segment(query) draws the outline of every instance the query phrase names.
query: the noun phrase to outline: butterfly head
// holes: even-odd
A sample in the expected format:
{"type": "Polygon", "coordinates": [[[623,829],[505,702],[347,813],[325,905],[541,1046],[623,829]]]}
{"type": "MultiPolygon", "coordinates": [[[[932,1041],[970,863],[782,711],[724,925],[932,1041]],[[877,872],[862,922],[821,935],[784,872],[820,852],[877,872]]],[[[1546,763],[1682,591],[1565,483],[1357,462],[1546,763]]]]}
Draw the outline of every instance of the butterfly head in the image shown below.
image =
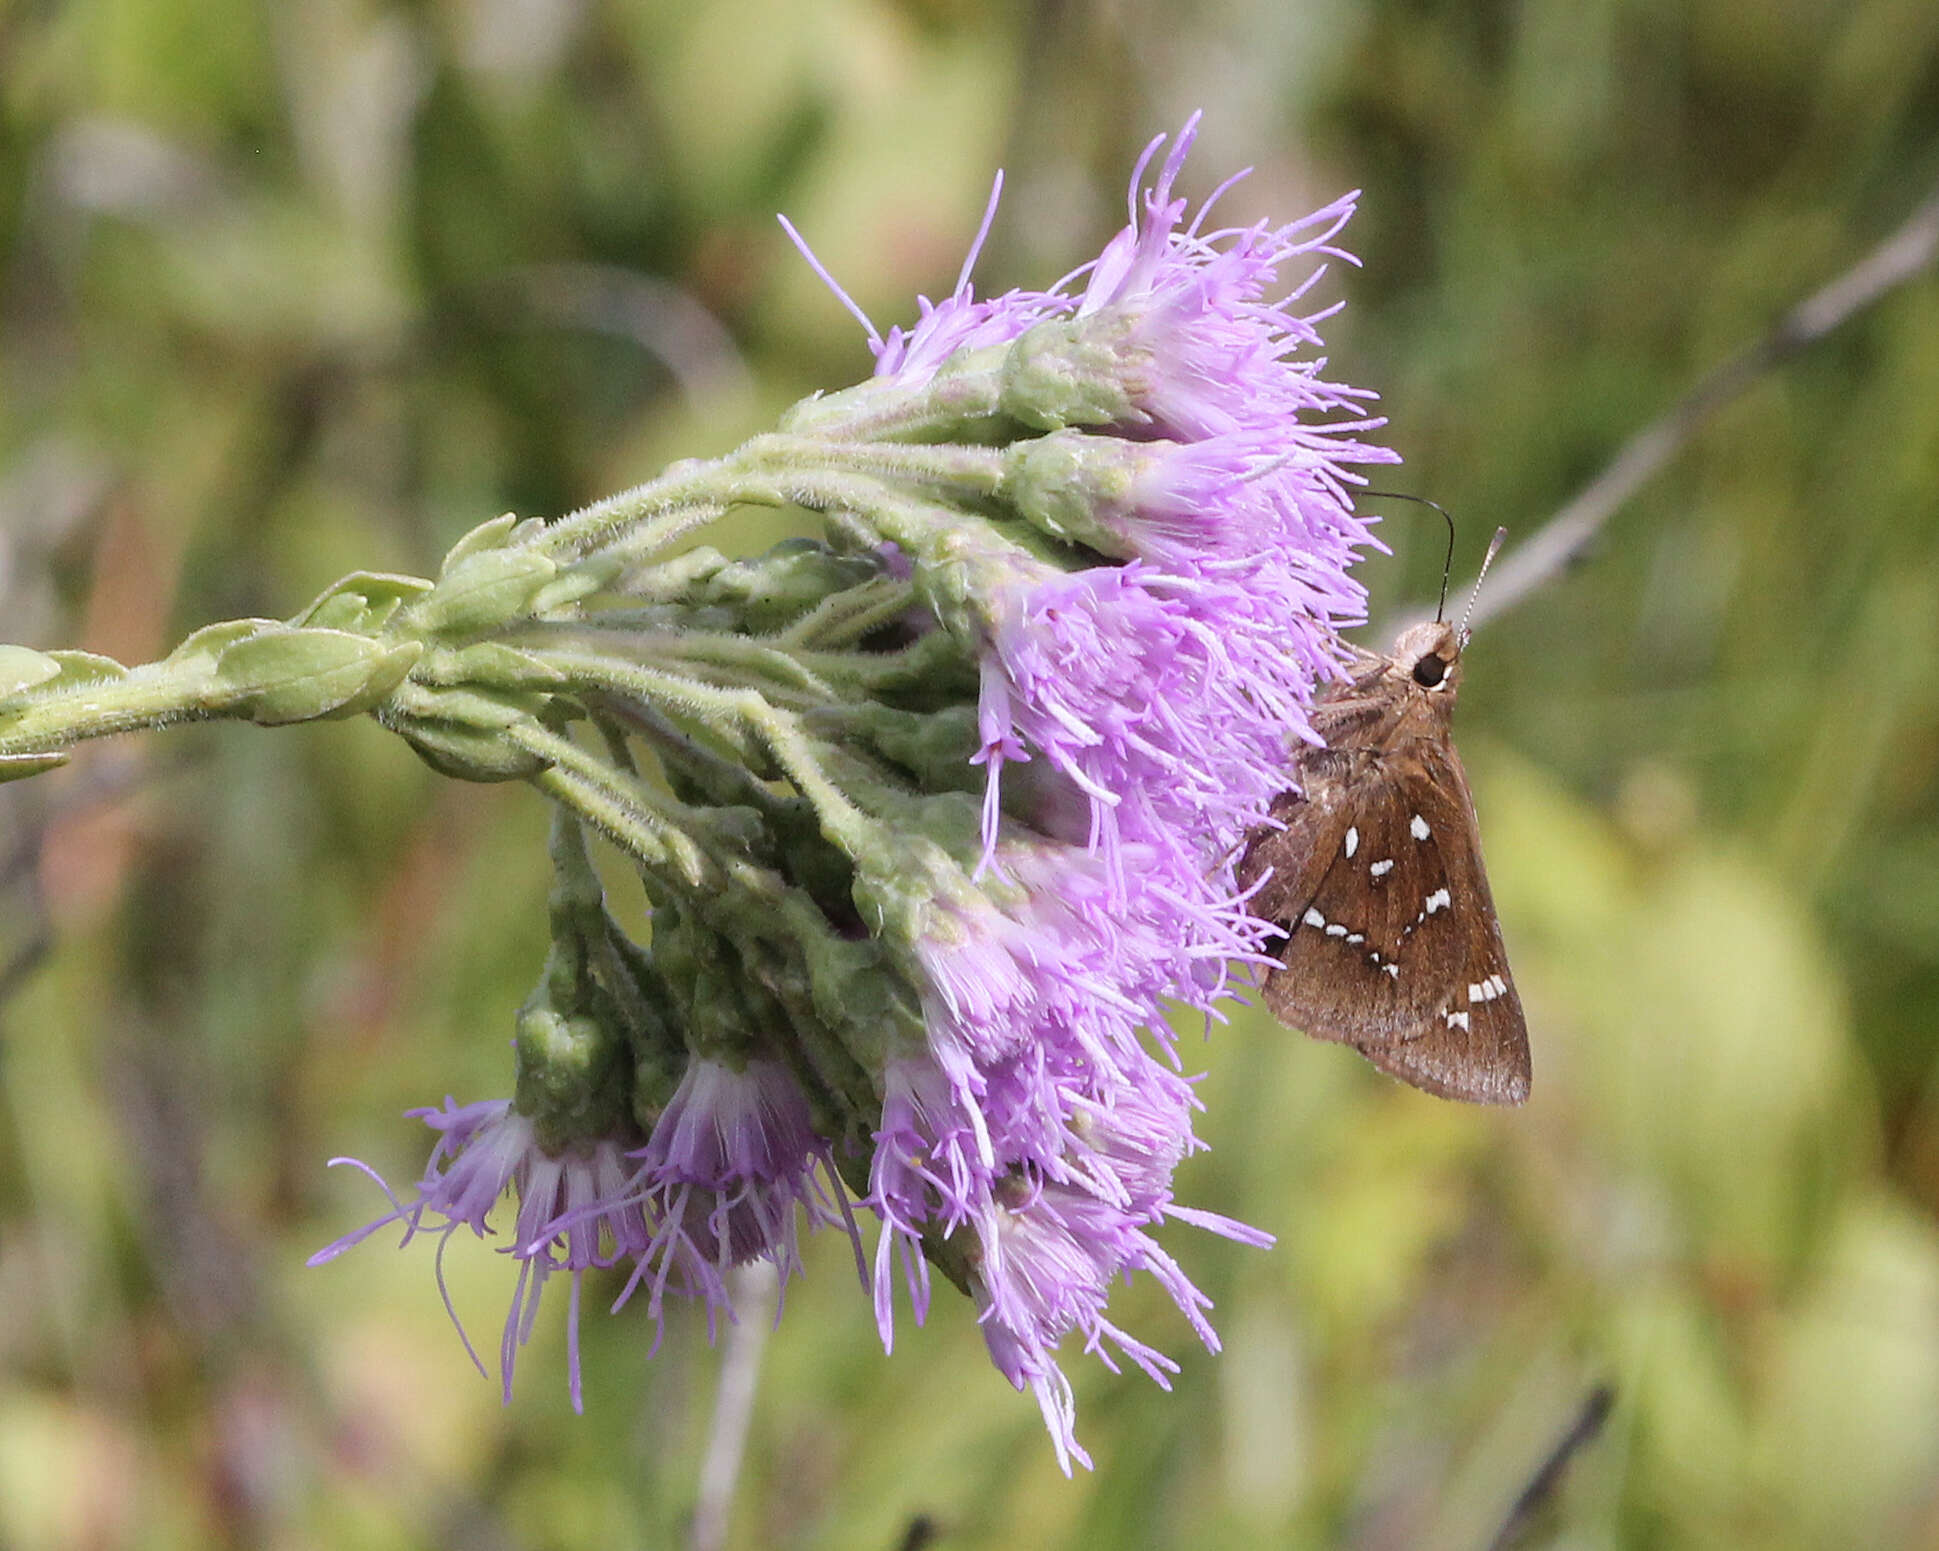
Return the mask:
{"type": "Polygon", "coordinates": [[[1390,671],[1422,693],[1453,699],[1460,680],[1462,639],[1455,628],[1442,620],[1413,625],[1403,632],[1395,643],[1390,671]]]}

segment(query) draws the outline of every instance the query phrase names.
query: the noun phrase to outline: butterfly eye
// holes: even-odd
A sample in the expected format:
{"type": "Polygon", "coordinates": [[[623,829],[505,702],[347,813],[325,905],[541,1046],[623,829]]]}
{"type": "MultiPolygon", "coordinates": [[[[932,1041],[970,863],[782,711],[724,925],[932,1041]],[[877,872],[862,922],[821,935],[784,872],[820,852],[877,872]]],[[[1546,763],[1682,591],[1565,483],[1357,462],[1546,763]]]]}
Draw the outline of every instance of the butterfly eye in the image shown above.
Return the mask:
{"type": "Polygon", "coordinates": [[[1412,676],[1416,683],[1427,688],[1437,687],[1443,682],[1448,664],[1438,656],[1430,652],[1417,660],[1412,669],[1412,676]]]}

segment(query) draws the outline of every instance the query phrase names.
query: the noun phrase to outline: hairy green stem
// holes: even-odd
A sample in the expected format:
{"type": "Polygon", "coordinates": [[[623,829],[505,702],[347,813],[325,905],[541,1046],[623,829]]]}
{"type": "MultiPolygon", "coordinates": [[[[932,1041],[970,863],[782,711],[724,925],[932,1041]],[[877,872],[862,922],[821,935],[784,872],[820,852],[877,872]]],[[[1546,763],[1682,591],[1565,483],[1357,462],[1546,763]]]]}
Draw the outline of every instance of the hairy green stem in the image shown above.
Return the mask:
{"type": "Polygon", "coordinates": [[[723,718],[740,724],[760,738],[793,785],[813,803],[827,837],[852,857],[870,842],[875,825],[826,775],[796,717],[750,689],[721,689],[665,671],[617,663],[606,657],[547,652],[544,660],[579,683],[636,697],[680,715],[709,724],[723,718]]]}
{"type": "Polygon", "coordinates": [[[529,541],[532,548],[557,560],[576,558],[625,538],[630,553],[639,556],[668,547],[690,532],[718,518],[730,502],[722,496],[721,481],[735,458],[718,460],[687,460],[673,465],[659,477],[586,506],[547,526],[529,541]]]}
{"type": "Polygon", "coordinates": [[[789,431],[828,440],[853,441],[935,441],[939,426],[958,438],[975,423],[990,421],[999,415],[1003,389],[1003,368],[1012,347],[1002,343],[955,357],[946,372],[939,373],[919,390],[891,378],[876,379],[800,402],[783,420],[789,431]]]}
{"type": "Polygon", "coordinates": [[[927,487],[949,486],[987,497],[997,494],[1006,470],[1006,455],[1001,449],[958,444],[923,445],[880,441],[845,441],[833,444],[824,438],[773,433],[750,440],[744,450],[753,465],[796,471],[826,471],[917,483],[927,487]]]}
{"type": "Polygon", "coordinates": [[[194,721],[220,719],[237,714],[211,702],[217,681],[207,664],[162,662],[136,667],[124,676],[28,698],[0,714],[0,760],[60,753],[80,741],[194,721]]]}
{"type": "Polygon", "coordinates": [[[671,873],[691,890],[719,888],[723,883],[714,860],[697,838],[654,808],[640,783],[627,779],[565,737],[530,721],[522,721],[507,729],[507,736],[519,747],[552,761],[548,767],[530,778],[534,784],[603,833],[642,866],[662,875],[671,873]]]}

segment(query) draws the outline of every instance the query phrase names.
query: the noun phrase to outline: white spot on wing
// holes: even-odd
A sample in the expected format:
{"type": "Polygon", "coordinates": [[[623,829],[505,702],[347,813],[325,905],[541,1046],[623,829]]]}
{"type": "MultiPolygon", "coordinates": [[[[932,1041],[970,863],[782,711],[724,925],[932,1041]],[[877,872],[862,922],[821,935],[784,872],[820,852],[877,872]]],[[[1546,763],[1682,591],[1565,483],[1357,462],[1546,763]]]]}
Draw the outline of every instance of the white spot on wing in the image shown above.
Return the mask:
{"type": "Polygon", "coordinates": [[[1336,937],[1342,937],[1346,935],[1348,930],[1344,924],[1336,922],[1327,925],[1325,929],[1326,935],[1336,937]]]}
{"type": "Polygon", "coordinates": [[[1370,864],[1369,871],[1371,878],[1377,880],[1383,877],[1396,865],[1392,859],[1384,859],[1370,864]]]}
{"type": "Polygon", "coordinates": [[[1364,935],[1359,933],[1351,933],[1346,938],[1347,944],[1357,946],[1364,943],[1365,939],[1364,935]]]}
{"type": "Polygon", "coordinates": [[[1357,827],[1350,826],[1346,832],[1344,844],[1344,854],[1347,859],[1351,859],[1357,851],[1359,840],[1357,827]]]}
{"type": "Polygon", "coordinates": [[[1397,964],[1389,963],[1382,966],[1383,971],[1393,978],[1397,980],[1399,976],[1399,967],[1397,964]]]}
{"type": "Polygon", "coordinates": [[[1305,912],[1302,918],[1304,924],[1317,928],[1322,928],[1326,925],[1325,918],[1315,908],[1309,907],[1305,912]]]}
{"type": "Polygon", "coordinates": [[[1470,1027],[1469,1013],[1463,1011],[1448,1010],[1444,1015],[1447,1026],[1451,1028],[1459,1028],[1466,1032],[1470,1027]]]}
{"type": "Polygon", "coordinates": [[[1430,837],[1431,831],[1429,826],[1421,815],[1415,813],[1410,820],[1410,832],[1417,841],[1425,841],[1430,837]]]}
{"type": "Polygon", "coordinates": [[[1424,914],[1433,914],[1443,908],[1451,908],[1451,891],[1444,885],[1442,888],[1427,896],[1424,905],[1424,914]]]}

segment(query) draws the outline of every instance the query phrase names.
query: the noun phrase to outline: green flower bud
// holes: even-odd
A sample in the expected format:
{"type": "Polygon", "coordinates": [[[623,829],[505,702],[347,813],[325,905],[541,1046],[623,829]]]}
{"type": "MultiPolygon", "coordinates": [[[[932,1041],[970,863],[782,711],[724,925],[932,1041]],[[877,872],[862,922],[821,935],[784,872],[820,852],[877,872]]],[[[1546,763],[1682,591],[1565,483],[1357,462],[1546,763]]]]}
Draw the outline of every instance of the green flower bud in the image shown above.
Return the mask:
{"type": "Polygon", "coordinates": [[[61,664],[51,656],[25,647],[0,644],[0,701],[57,678],[61,672],[61,664]]]}
{"type": "Polygon", "coordinates": [[[437,688],[406,678],[379,712],[382,723],[402,735],[432,768],[453,778],[487,783],[527,778],[550,767],[551,759],[524,748],[509,730],[536,721],[546,704],[544,695],[469,684],[437,688]]]}
{"type": "Polygon", "coordinates": [[[453,636],[479,635],[529,615],[537,598],[558,575],[558,564],[541,554],[523,549],[489,548],[461,555],[454,561],[448,559],[435,589],[412,608],[412,623],[426,630],[453,636]]]}
{"type": "Polygon", "coordinates": [[[541,993],[521,1010],[516,1020],[516,1109],[532,1121],[540,1144],[554,1154],[577,1140],[608,1138],[630,1128],[632,1105],[632,1062],[626,1043],[606,1010],[595,1005],[579,1011],[562,1012],[541,993]]]}
{"type": "Polygon", "coordinates": [[[421,659],[414,672],[414,680],[421,685],[446,687],[465,686],[507,692],[556,689],[567,682],[566,675],[534,654],[499,642],[478,642],[462,648],[434,648],[421,659]]]}
{"type": "Polygon", "coordinates": [[[890,1054],[921,1047],[926,1038],[926,1027],[918,999],[909,983],[892,965],[876,940],[850,940],[827,933],[803,933],[799,939],[815,1014],[831,1029],[836,1031],[850,1060],[862,1071],[880,1072],[890,1054]]]}
{"type": "Polygon", "coordinates": [[[295,626],[348,630],[363,634],[374,634],[382,628],[401,605],[417,600],[432,590],[434,584],[421,578],[389,573],[355,572],[338,580],[290,622],[295,626]]]}
{"type": "Polygon", "coordinates": [[[224,648],[215,662],[216,683],[207,694],[210,706],[242,714],[265,726],[360,714],[377,706],[401,683],[424,648],[420,642],[383,643],[364,636],[336,630],[274,627],[243,638],[224,648]]]}
{"type": "Polygon", "coordinates": [[[880,562],[872,556],[841,555],[815,539],[792,539],[780,543],[758,558],[724,564],[695,594],[707,602],[731,606],[747,631],[754,634],[771,634],[787,627],[833,595],[871,581],[883,575],[880,562]]]}
{"type": "Polygon", "coordinates": [[[1131,503],[1139,480],[1154,460],[1146,446],[1116,437],[1097,436],[1066,429],[1030,441],[1014,443],[1006,452],[1002,494],[1014,510],[1039,531],[1064,542],[1081,544],[1105,554],[1124,555],[1124,543],[1098,516],[1099,507],[1116,508],[1131,503]]]}
{"type": "Polygon", "coordinates": [[[1000,373],[1010,346],[1001,344],[959,352],[926,383],[916,387],[894,378],[874,378],[840,391],[813,395],[788,409],[776,428],[787,434],[844,436],[865,435],[912,441],[983,442],[1002,428],[991,425],[1001,406],[998,401],[1000,373]]]}
{"type": "Polygon", "coordinates": [[[1147,419],[1123,385],[1130,323],[1099,314],[1072,321],[1039,323],[1011,344],[1002,368],[1001,405],[1003,412],[1024,424],[1048,430],[1072,426],[1137,425],[1147,419]]]}
{"type": "Polygon", "coordinates": [[[810,712],[805,719],[809,727],[831,738],[842,738],[869,748],[910,775],[918,787],[930,791],[983,793],[988,778],[981,766],[970,763],[980,746],[977,705],[959,703],[928,711],[908,711],[871,702],[810,712]]]}

